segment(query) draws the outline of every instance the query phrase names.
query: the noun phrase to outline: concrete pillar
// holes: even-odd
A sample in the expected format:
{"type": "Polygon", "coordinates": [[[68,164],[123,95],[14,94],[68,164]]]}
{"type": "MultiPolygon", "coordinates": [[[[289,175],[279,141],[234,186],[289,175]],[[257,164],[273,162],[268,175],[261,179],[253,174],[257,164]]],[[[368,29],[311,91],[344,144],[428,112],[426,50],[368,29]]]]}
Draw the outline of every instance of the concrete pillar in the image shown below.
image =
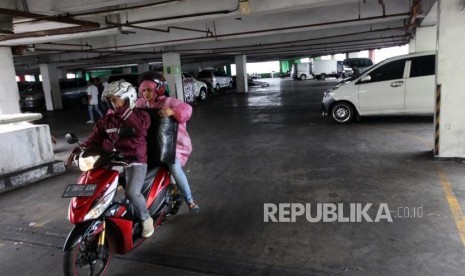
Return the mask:
{"type": "Polygon", "coordinates": [[[246,56],[244,55],[236,55],[235,57],[236,71],[236,89],[237,93],[247,93],[248,91],[248,84],[247,80],[248,80],[247,76],[246,63],[246,56]]]}
{"type": "Polygon", "coordinates": [[[64,69],[57,69],[57,78],[60,79],[65,79],[66,77],[66,70],[64,69]]]}
{"type": "Polygon", "coordinates": [[[441,88],[440,110],[439,127],[439,139],[437,157],[444,158],[465,158],[465,127],[461,113],[465,99],[465,93],[463,93],[465,85],[465,79],[463,76],[463,66],[465,63],[465,55],[462,53],[465,48],[465,27],[465,17],[462,8],[464,4],[462,0],[439,1],[438,36],[437,79],[437,83],[441,88]]]}
{"type": "Polygon", "coordinates": [[[61,96],[58,79],[57,67],[53,65],[47,64],[40,64],[40,70],[42,77],[42,84],[45,97],[46,105],[46,109],[50,111],[53,110],[62,110],[62,103],[61,96]]]}
{"type": "Polygon", "coordinates": [[[369,57],[373,62],[376,58],[375,55],[376,51],[374,50],[369,50],[369,57]]]}
{"type": "Polygon", "coordinates": [[[149,71],[150,67],[151,66],[147,63],[142,63],[144,64],[139,64],[137,65],[138,73],[142,73],[148,71],[149,71]]]}
{"type": "Polygon", "coordinates": [[[19,102],[19,93],[16,81],[16,73],[14,68],[13,57],[12,58],[11,48],[7,47],[0,47],[0,60],[2,61],[0,64],[0,114],[9,114],[20,113],[19,102]]]}
{"type": "Polygon", "coordinates": [[[169,86],[170,90],[171,96],[175,96],[179,100],[185,101],[184,97],[181,67],[180,54],[178,53],[164,53],[162,56],[164,74],[169,86]]]}
{"type": "Polygon", "coordinates": [[[416,28],[416,33],[414,38],[409,44],[409,53],[418,52],[428,51],[432,51],[437,49],[437,26],[428,26],[424,27],[420,27],[416,28]]]}
{"type": "Polygon", "coordinates": [[[414,38],[411,38],[409,43],[408,45],[409,49],[409,53],[413,53],[416,52],[416,37],[412,37],[414,38]]]}

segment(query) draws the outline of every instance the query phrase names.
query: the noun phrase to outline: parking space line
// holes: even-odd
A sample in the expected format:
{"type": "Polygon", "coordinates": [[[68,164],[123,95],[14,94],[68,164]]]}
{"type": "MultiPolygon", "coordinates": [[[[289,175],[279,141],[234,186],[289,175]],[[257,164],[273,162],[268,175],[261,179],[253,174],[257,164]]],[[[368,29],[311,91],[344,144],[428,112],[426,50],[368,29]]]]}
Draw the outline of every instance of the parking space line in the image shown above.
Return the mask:
{"type": "Polygon", "coordinates": [[[465,218],[462,211],[459,203],[454,193],[450,182],[446,174],[442,169],[442,168],[436,165],[435,167],[445,194],[447,200],[452,213],[459,233],[463,244],[465,247],[465,218]]]}

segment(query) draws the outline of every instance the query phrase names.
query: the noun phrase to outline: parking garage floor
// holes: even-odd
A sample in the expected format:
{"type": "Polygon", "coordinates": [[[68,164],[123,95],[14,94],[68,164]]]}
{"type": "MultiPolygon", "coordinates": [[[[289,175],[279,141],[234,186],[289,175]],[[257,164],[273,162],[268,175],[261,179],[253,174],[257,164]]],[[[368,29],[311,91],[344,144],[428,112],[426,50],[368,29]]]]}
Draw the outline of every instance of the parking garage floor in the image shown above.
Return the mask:
{"type": "MultiPolygon", "coordinates": [[[[462,275],[465,264],[465,226],[462,211],[465,206],[465,167],[463,162],[432,161],[433,121],[432,117],[386,117],[366,118],[351,125],[336,125],[322,118],[320,102],[324,90],[335,83],[331,80],[320,82],[312,80],[302,81],[269,79],[270,87],[254,88],[247,94],[237,94],[232,91],[224,91],[195,106],[193,117],[187,126],[195,149],[185,169],[195,198],[201,206],[201,214],[189,215],[186,206],[151,238],[129,254],[115,258],[108,275],[258,275],[462,275]],[[285,211],[275,217],[282,222],[265,222],[265,204],[278,206],[290,203],[315,206],[319,203],[346,207],[337,217],[351,217],[352,206],[373,204],[367,214],[374,219],[382,206],[387,207],[392,220],[342,222],[308,221],[304,215],[296,217],[296,222],[285,222],[290,216],[285,211]]],[[[61,275],[62,244],[71,227],[66,217],[68,201],[60,197],[65,186],[76,181],[80,171],[72,167],[65,174],[13,191],[0,195],[0,275],[61,275]]],[[[52,133],[58,140],[55,150],[57,159],[65,160],[72,147],[64,143],[64,134],[71,130],[84,140],[90,131],[86,110],[75,107],[68,110],[47,113],[41,123],[49,123],[52,133]]]]}

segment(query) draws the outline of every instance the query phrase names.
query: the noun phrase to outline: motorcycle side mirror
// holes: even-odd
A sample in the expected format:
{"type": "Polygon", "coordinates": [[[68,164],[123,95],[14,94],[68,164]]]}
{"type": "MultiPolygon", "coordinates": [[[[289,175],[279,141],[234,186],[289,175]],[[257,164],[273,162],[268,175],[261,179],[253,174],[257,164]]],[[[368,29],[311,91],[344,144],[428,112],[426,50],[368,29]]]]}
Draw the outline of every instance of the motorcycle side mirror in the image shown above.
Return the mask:
{"type": "Polygon", "coordinates": [[[118,135],[120,138],[123,137],[133,137],[135,134],[135,129],[131,127],[122,127],[118,129],[118,135]]]}
{"type": "Polygon", "coordinates": [[[77,136],[73,133],[69,133],[65,135],[65,140],[66,140],[68,144],[74,144],[78,142],[79,140],[77,136]]]}

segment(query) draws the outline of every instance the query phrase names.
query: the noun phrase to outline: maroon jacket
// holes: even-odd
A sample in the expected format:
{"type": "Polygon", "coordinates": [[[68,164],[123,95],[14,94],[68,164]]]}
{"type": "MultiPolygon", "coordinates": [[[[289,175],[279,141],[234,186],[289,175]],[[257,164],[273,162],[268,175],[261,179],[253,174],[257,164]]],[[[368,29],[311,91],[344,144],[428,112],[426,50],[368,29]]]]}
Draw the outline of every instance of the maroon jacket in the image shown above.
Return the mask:
{"type": "Polygon", "coordinates": [[[113,142],[116,141],[114,146],[116,150],[122,152],[127,162],[132,163],[147,163],[147,149],[146,136],[150,123],[150,117],[146,112],[134,109],[132,110],[126,107],[123,107],[114,112],[107,113],[103,118],[98,121],[89,137],[82,145],[87,148],[90,147],[101,147],[108,152],[113,150],[113,142]],[[117,129],[125,126],[135,128],[135,135],[132,137],[124,137],[118,138],[117,129]]]}

